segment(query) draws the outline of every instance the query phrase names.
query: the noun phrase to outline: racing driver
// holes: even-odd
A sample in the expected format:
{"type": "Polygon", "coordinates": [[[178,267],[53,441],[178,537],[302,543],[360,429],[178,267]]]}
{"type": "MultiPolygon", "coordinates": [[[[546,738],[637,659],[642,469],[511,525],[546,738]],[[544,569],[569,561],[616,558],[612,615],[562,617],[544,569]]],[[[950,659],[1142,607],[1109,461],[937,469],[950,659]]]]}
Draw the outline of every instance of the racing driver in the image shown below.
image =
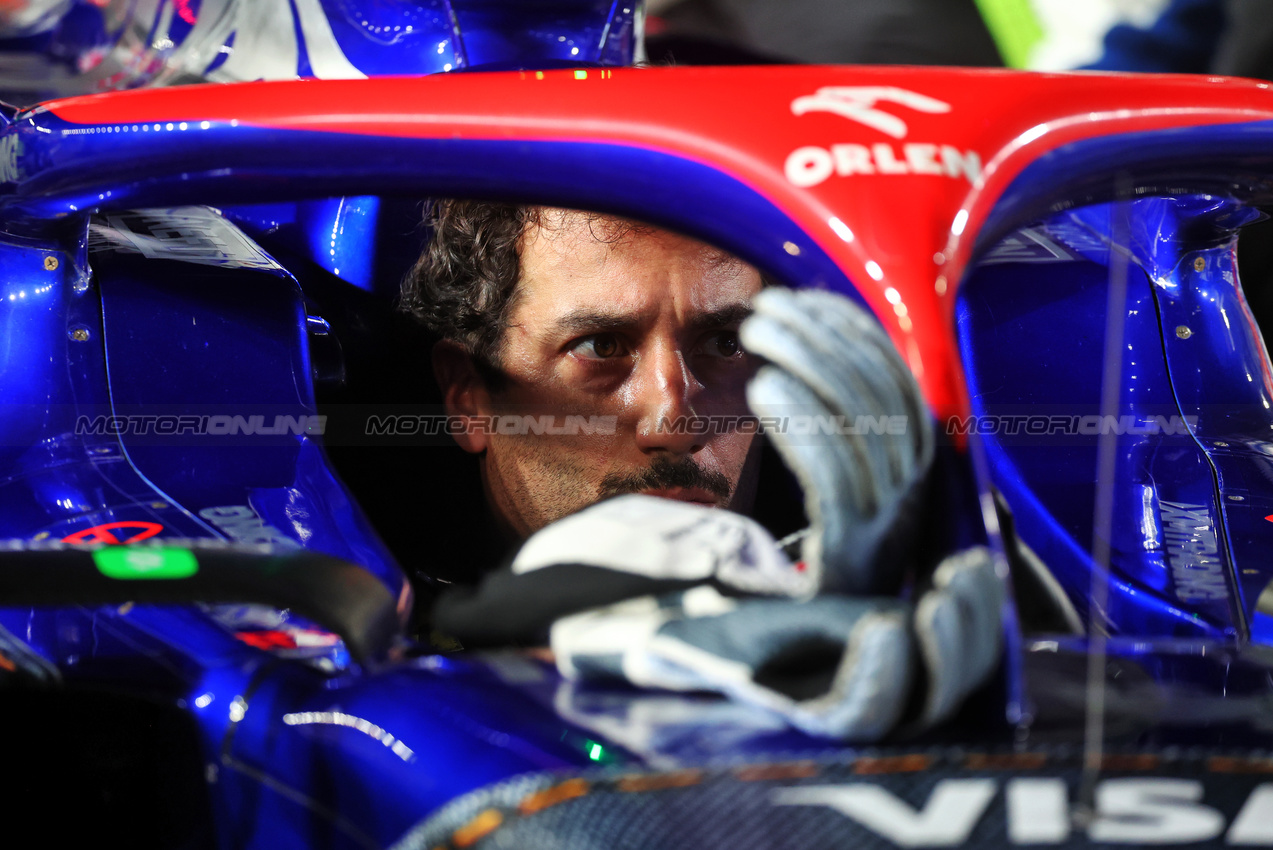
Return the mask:
{"type": "Polygon", "coordinates": [[[492,517],[506,543],[515,543],[554,521],[610,496],[636,492],[747,513],[754,497],[758,452],[753,450],[754,429],[736,427],[749,419],[744,387],[755,368],[739,345],[738,330],[763,282],[758,270],[711,246],[647,225],[592,213],[461,200],[434,201],[425,217],[433,236],[403,284],[402,306],[437,334],[432,361],[447,415],[462,422],[455,439],[465,451],[478,455],[483,489],[492,517]],[[691,424],[704,416],[714,425],[708,430],[691,424]]]}

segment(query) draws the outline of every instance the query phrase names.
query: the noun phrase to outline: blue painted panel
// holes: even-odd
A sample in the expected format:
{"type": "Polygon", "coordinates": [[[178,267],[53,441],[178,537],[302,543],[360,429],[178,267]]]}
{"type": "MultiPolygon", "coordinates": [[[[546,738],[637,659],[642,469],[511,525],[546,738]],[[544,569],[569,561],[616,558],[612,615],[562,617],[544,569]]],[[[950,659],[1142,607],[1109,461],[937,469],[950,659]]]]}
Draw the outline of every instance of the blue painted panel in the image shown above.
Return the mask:
{"type": "MultiPolygon", "coordinates": [[[[453,3],[448,0],[423,0],[369,3],[356,0],[320,0],[336,41],[347,59],[367,76],[390,75],[421,75],[455,70],[468,64],[466,40],[453,15],[453,3]]],[[[312,75],[313,68],[301,67],[300,76],[312,75]]]]}
{"type": "MultiPolygon", "coordinates": [[[[263,417],[260,424],[273,425],[277,416],[300,418],[314,414],[299,290],[291,279],[243,270],[228,274],[207,266],[161,260],[95,255],[101,289],[113,408],[118,415],[263,417]]],[[[218,482],[255,481],[257,486],[283,486],[290,483],[300,440],[296,434],[255,437],[230,433],[219,438],[190,432],[163,435],[146,430],[142,422],[122,439],[134,464],[150,477],[164,472],[162,488],[183,504],[232,504],[233,492],[219,492],[218,482]]]]}
{"type": "MultiPolygon", "coordinates": [[[[203,528],[176,509],[129,466],[115,437],[81,427],[85,421],[110,412],[98,291],[91,282],[78,237],[61,244],[0,244],[0,336],[9,342],[0,348],[0,470],[0,538],[57,539],[101,523],[124,522],[158,523],[177,531],[191,532],[203,528]]],[[[120,539],[127,538],[145,525],[120,530],[120,539]]]]}
{"type": "Polygon", "coordinates": [[[637,3],[614,0],[551,0],[534,4],[511,4],[503,0],[459,0],[455,5],[466,55],[471,66],[498,65],[502,67],[545,67],[547,62],[629,65],[634,61],[637,3]]]}
{"type": "Polygon", "coordinates": [[[1118,433],[1111,547],[1112,574],[1109,614],[1116,631],[1161,635],[1242,631],[1242,615],[1226,593],[1199,595],[1170,564],[1163,529],[1163,503],[1189,506],[1203,513],[1214,511],[1212,470],[1179,411],[1165,362],[1154,292],[1147,275],[1134,265],[1129,266],[1124,346],[1119,367],[1121,391],[1115,421],[1101,420],[1101,387],[1105,374],[1104,343],[1109,253],[1099,236],[1110,232],[1108,208],[1095,208],[1081,218],[1062,214],[1015,234],[985,255],[960,292],[959,325],[974,411],[988,446],[991,476],[1012,507],[1022,539],[1048,564],[1082,615],[1089,614],[1099,433],[1103,427],[1118,433]]]}
{"type": "Polygon", "coordinates": [[[358,815],[356,821],[386,844],[419,819],[457,795],[508,776],[530,771],[582,769],[602,765],[671,767],[773,752],[813,754],[842,748],[789,731],[784,722],[769,713],[709,696],[635,692],[629,688],[580,687],[562,681],[554,668],[515,652],[460,660],[438,656],[418,659],[370,677],[323,679],[295,668],[278,669],[253,692],[246,716],[234,735],[233,757],[311,795],[326,808],[358,815]]]}
{"type": "Polygon", "coordinates": [[[308,430],[321,431],[313,399],[305,314],[296,282],[281,272],[219,269],[213,266],[106,251],[93,254],[102,291],[113,413],[141,423],[119,437],[131,464],[172,502],[199,516],[204,531],[193,536],[226,536],[243,541],[306,546],[363,564],[400,594],[405,580],[359,510],[332,473],[308,430]],[[193,424],[190,428],[167,434],[144,430],[146,415],[193,424]],[[248,433],[260,425],[283,433],[248,433]]]}
{"type": "Polygon", "coordinates": [[[328,198],[311,201],[226,208],[221,211],[256,240],[283,247],[309,259],[323,269],[362,289],[372,291],[376,257],[375,240],[380,202],[377,196],[328,198]]]}
{"type": "Polygon", "coordinates": [[[1267,354],[1239,286],[1236,259],[1236,229],[1258,217],[1256,211],[1224,197],[1204,195],[1136,202],[1138,228],[1131,234],[1136,257],[1146,266],[1154,282],[1167,361],[1174,392],[1212,466],[1218,491],[1213,520],[1205,528],[1195,518],[1176,520],[1176,572],[1189,575],[1200,593],[1224,594],[1231,599],[1244,632],[1260,592],[1273,576],[1259,542],[1268,543],[1267,523],[1253,521],[1252,508],[1258,507],[1264,487],[1253,493],[1243,484],[1268,474],[1268,460],[1258,448],[1273,430],[1273,386],[1267,354]],[[1226,558],[1209,555],[1217,545],[1226,558]]]}

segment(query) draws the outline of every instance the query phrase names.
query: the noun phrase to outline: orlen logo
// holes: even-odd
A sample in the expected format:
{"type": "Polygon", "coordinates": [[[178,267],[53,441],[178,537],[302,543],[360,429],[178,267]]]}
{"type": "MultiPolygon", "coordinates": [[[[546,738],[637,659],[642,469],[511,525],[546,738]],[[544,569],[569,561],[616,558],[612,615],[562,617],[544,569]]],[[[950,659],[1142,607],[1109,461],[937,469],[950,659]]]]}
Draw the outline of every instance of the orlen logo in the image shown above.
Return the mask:
{"type": "MultiPolygon", "coordinates": [[[[785,160],[785,173],[789,181],[800,188],[819,185],[831,176],[921,174],[967,179],[970,184],[980,178],[982,167],[979,155],[974,151],[961,151],[952,145],[917,142],[895,143],[879,142],[869,146],[855,143],[834,144],[829,147],[807,146],[796,149],[785,160]]],[[[878,131],[897,140],[906,139],[908,127],[902,118],[876,107],[879,102],[892,103],[911,110],[931,114],[950,113],[950,104],[915,92],[893,87],[846,87],[831,86],[820,88],[815,94],[796,98],[790,106],[795,116],[813,112],[830,112],[878,131]]]]}

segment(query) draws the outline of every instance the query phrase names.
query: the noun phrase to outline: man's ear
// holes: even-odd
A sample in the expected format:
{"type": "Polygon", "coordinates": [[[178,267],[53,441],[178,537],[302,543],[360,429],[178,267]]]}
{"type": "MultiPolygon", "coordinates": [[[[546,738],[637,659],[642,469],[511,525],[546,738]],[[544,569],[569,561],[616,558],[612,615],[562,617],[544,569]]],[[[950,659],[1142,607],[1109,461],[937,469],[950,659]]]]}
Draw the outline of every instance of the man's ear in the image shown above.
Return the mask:
{"type": "Polygon", "coordinates": [[[461,421],[463,426],[451,431],[453,437],[463,450],[477,454],[486,450],[488,441],[488,429],[474,427],[474,417],[489,415],[491,407],[488,389],[471,355],[459,344],[450,340],[443,340],[435,344],[432,353],[432,361],[435,378],[441,390],[446,414],[461,421]]]}

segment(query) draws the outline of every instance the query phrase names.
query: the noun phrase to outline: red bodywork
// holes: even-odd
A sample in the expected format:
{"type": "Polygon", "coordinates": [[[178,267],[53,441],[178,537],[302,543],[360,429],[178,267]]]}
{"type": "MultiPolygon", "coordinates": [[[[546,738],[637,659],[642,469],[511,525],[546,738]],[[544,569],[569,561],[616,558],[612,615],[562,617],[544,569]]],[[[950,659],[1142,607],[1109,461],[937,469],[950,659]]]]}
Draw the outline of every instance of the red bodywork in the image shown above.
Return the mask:
{"type": "Polygon", "coordinates": [[[1268,83],[1209,77],[1067,74],[1045,75],[986,70],[798,66],[778,69],[603,69],[461,74],[369,81],[272,82],[226,87],[183,87],[68,99],[42,108],[76,124],[209,120],[267,127],[404,137],[600,141],[659,150],[712,166],[757,190],[793,219],[855,281],[909,362],[938,417],[968,413],[953,328],[954,288],[967,267],[975,234],[1006,187],[1026,165],[1057,146],[1095,136],[1198,125],[1273,119],[1273,94],[1268,83]],[[867,119],[795,104],[829,87],[888,91],[866,110],[877,114],[867,119]],[[914,108],[914,94],[949,108],[914,108]]]}

